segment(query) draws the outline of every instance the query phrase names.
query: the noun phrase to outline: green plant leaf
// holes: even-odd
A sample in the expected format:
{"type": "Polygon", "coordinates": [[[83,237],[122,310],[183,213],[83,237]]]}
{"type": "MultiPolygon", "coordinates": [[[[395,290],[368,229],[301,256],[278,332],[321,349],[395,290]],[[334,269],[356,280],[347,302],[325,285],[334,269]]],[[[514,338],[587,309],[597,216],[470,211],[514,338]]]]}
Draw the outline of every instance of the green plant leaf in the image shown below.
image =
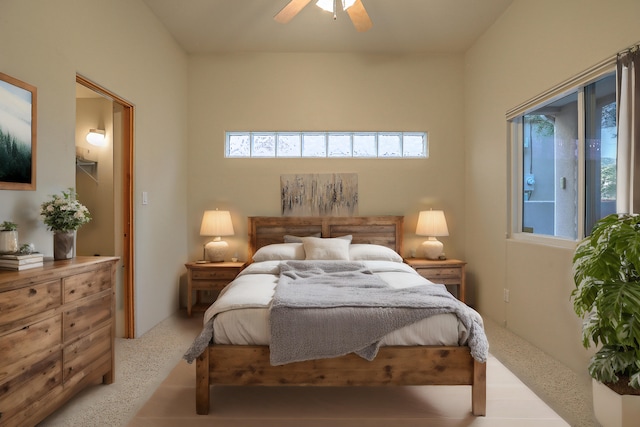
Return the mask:
{"type": "Polygon", "coordinates": [[[603,345],[592,359],[589,368],[591,376],[602,382],[615,382],[621,374],[630,376],[632,383],[640,386],[640,215],[614,214],[606,217],[597,222],[590,235],[577,244],[573,259],[573,274],[576,287],[571,293],[574,310],[579,317],[584,318],[582,339],[584,347],[603,345]]]}
{"type": "Polygon", "coordinates": [[[591,360],[589,368],[589,372],[592,377],[601,382],[617,382],[619,379],[618,374],[626,372],[628,368],[635,365],[635,351],[631,350],[624,350],[623,348],[615,346],[605,346],[595,354],[591,360]]]}

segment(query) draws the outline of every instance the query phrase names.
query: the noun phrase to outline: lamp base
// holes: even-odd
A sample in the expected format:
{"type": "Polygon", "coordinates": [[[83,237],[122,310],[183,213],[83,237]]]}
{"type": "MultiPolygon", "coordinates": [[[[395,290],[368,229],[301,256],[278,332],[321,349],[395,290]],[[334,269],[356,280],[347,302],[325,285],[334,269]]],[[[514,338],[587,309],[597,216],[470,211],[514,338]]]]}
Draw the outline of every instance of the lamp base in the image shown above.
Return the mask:
{"type": "Polygon", "coordinates": [[[205,250],[210,261],[213,262],[224,262],[224,257],[227,252],[229,247],[228,243],[222,240],[215,240],[210,242],[205,245],[205,250]]]}
{"type": "Polygon", "coordinates": [[[439,241],[434,237],[429,237],[428,240],[424,241],[422,245],[424,255],[428,259],[435,260],[439,258],[443,251],[443,243],[439,241]]]}

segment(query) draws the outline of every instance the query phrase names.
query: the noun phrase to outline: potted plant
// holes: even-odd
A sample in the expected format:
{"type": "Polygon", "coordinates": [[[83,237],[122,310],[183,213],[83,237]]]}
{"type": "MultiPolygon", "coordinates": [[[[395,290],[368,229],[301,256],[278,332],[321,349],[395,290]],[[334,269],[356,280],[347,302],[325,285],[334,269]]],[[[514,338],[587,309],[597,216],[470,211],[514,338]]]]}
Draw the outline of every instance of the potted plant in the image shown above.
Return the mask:
{"type": "Polygon", "coordinates": [[[73,251],[75,231],[92,219],[89,210],[77,200],[76,192],[70,187],[67,191],[62,191],[62,195],[53,195],[51,199],[41,204],[41,215],[49,230],[54,231],[54,259],[68,259],[73,257],[73,251]]]}
{"type": "Polygon", "coordinates": [[[9,221],[5,221],[0,224],[0,253],[15,253],[18,249],[18,237],[17,224],[13,222],[9,221]]]}
{"type": "Polygon", "coordinates": [[[582,335],[583,344],[587,349],[593,345],[599,348],[591,359],[588,369],[593,380],[594,410],[599,421],[604,427],[635,425],[640,417],[640,215],[612,214],[598,221],[595,225],[591,235],[579,243],[573,256],[573,272],[576,288],[572,291],[573,307],[577,315],[584,319],[582,335]],[[633,402],[629,412],[623,405],[628,401],[633,402]],[[604,403],[601,398],[607,399],[604,403]]]}

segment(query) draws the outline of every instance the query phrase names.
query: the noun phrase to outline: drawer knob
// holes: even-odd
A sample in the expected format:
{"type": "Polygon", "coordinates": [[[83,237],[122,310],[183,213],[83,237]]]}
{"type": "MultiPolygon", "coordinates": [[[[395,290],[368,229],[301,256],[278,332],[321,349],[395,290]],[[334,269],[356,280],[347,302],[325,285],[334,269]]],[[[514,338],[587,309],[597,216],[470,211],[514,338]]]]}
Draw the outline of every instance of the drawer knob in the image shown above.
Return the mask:
{"type": "Polygon", "coordinates": [[[37,294],[37,290],[32,288],[30,288],[29,292],[29,296],[31,297],[36,295],[37,294]]]}

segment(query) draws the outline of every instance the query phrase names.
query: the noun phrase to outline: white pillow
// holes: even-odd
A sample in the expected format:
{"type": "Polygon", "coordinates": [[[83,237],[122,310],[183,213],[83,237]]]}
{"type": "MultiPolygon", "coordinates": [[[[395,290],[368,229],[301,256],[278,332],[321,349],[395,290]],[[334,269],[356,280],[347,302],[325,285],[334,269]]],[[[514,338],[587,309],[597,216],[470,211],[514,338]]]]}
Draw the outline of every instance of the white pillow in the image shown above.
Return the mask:
{"type": "Polygon", "coordinates": [[[303,245],[307,260],[349,260],[349,248],[351,239],[343,238],[326,238],[306,237],[302,238],[303,245]]]}
{"type": "Polygon", "coordinates": [[[252,258],[257,262],[273,260],[305,260],[305,251],[302,243],[283,243],[281,244],[273,244],[262,247],[256,251],[252,258]]]}
{"type": "Polygon", "coordinates": [[[350,260],[356,261],[359,260],[368,260],[403,262],[403,258],[396,252],[390,248],[384,246],[372,244],[351,244],[349,251],[350,260]]]}

